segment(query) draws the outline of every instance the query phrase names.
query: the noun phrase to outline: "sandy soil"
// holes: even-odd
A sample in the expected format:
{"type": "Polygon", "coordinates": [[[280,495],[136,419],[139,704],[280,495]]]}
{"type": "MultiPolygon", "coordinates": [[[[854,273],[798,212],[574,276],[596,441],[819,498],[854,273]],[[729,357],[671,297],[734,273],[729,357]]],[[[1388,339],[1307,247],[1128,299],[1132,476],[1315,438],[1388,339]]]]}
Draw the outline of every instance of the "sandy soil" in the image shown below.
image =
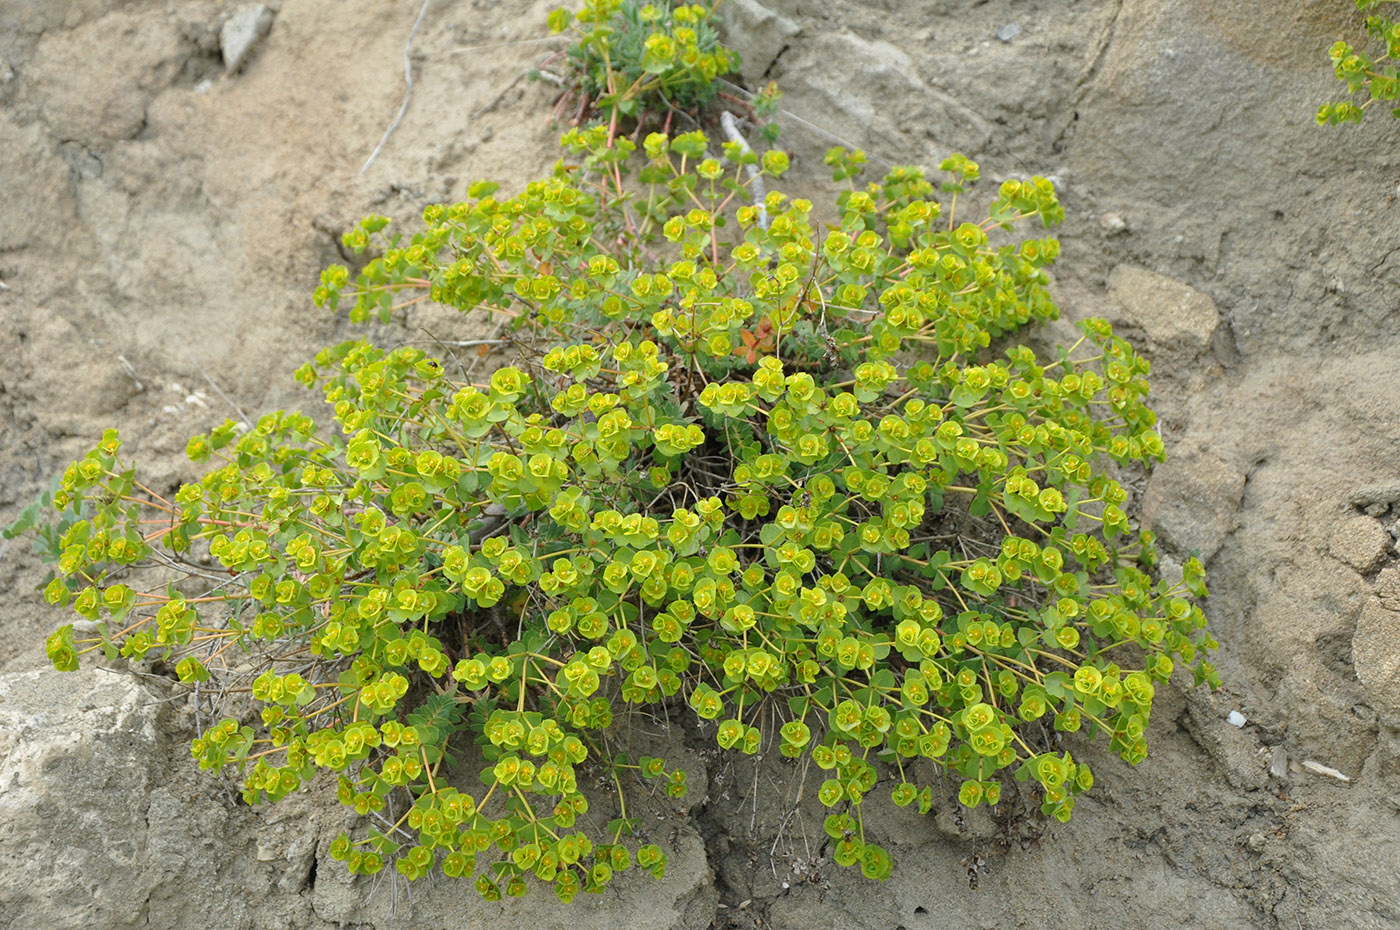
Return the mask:
{"type": "MultiPolygon", "coordinates": [[[[836,137],[867,148],[874,163],[934,163],[954,149],[980,159],[986,176],[1055,174],[1067,209],[1056,288],[1066,317],[1108,316],[1144,340],[1170,460],[1145,483],[1139,505],[1178,560],[1195,551],[1207,557],[1223,690],[1166,689],[1152,723],[1150,757],[1134,771],[1087,748],[1099,782],[1070,825],[1037,835],[958,815],[949,795],[929,819],[890,807],[875,818],[896,858],[895,878],[879,886],[823,863],[811,812],[791,814],[797,786],[792,769],[714,755],[700,732],[657,737],[695,760],[691,806],[652,811],[675,850],[666,882],[624,882],[616,893],[567,911],[540,899],[484,907],[469,888],[444,881],[413,890],[351,882],[324,853],[343,816],[317,794],[277,811],[247,811],[212,792],[179,747],[193,721],[176,707],[147,712],[133,685],[43,675],[42,635],[57,622],[34,590],[44,570],[21,542],[0,543],[0,757],[31,739],[27,723],[87,702],[152,720],[147,758],[131,760],[133,789],[109,798],[92,787],[105,757],[94,748],[81,766],[28,769],[0,788],[21,799],[0,842],[0,926],[483,926],[486,920],[578,927],[1139,927],[1384,928],[1400,926],[1400,397],[1400,123],[1385,118],[1339,132],[1315,128],[1311,112],[1332,93],[1324,49],[1361,28],[1343,0],[1258,4],[1245,0],[735,1],[731,13],[749,84],[771,76],[785,89],[784,138],[797,167],[787,187],[823,188],[820,154],[836,137]],[[130,863],[114,867],[80,880],[87,834],[110,827],[131,833],[130,863]],[[43,811],[100,797],[68,828],[43,811]],[[30,821],[55,839],[22,836],[30,821]]],[[[402,98],[402,49],[420,4],[382,0],[287,0],[241,74],[225,75],[217,35],[230,3],[14,0],[0,6],[0,523],[7,522],[71,459],[116,425],[145,472],[166,488],[196,474],[180,455],[186,437],[231,417],[310,402],[289,374],[313,350],[353,329],[310,306],[309,293],[344,229],[368,210],[407,219],[483,176],[518,186],[554,162],[553,88],[524,78],[545,53],[547,3],[436,0],[415,39],[413,105],[375,163],[359,173],[402,98]]],[[[471,339],[488,324],[427,310],[374,334],[377,339],[471,339]]]]}

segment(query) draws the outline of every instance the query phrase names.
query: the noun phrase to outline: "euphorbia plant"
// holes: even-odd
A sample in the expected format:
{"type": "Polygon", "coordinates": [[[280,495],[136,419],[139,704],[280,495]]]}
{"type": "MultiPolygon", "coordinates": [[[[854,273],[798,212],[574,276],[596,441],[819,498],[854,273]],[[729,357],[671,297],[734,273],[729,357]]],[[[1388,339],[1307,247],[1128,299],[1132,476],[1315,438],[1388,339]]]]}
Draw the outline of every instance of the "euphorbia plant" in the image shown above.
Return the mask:
{"type": "Polygon", "coordinates": [[[1047,360],[1009,338],[1025,325],[1056,316],[1044,268],[1059,254],[1056,240],[1012,235],[1027,220],[1050,226],[1063,216],[1048,180],[1004,181],[978,222],[960,216],[979,167],[960,155],[945,160],[940,189],[911,167],[862,187],[860,155],[834,149],[827,160],[846,185],[830,228],[814,223],[812,202],[774,192],[748,203],[748,164],[779,177],[787,157],[728,145],[716,154],[702,134],[648,135],[642,149],[600,127],[566,134],[571,161],[511,197],[478,183],[464,202],[427,208],[420,233],[383,236],[387,220],[371,216],[345,238],[352,248],[384,247],[352,281],[344,266],[326,269],[315,301],[360,320],[421,299],[510,320],[510,363],[479,381],[415,347],[380,348],[360,339],[326,349],[296,374],[334,409],[335,428],[321,429],[303,414],[273,412],[242,433],[231,423],[189,441],[190,458],[213,465],[204,478],[164,497],[136,481],[113,434],[65,473],[54,506],[72,516],[48,598],[90,620],[86,635],[66,625],[48,640],[59,669],[91,651],[170,663],[184,682],[224,676],[248,662],[260,720],[222,719],[193,741],[204,768],[240,770],[248,802],[275,801],[318,776],[334,779],[342,802],[392,825],[337,838],[330,852],[361,874],[392,864],[410,879],[434,869],[471,879],[485,897],[523,893],[532,874],[566,900],[634,864],[661,876],[667,860],[657,845],[630,846],[625,792],[641,778],[684,794],[687,774],[660,758],[609,754],[606,737],[635,706],[685,705],[723,749],[753,754],[767,745],[816,763],[833,859],[882,879],[892,866],[862,815],[862,800],[883,781],[897,804],[930,809],[933,791],[912,763],[920,758],[959,780],[962,804],[996,804],[1007,787],[1025,781],[1046,815],[1065,821],[1093,776],[1060,745],[1060,733],[1099,735],[1130,764],[1143,760],[1154,690],[1182,660],[1211,682],[1197,561],[1177,586],[1151,580],[1151,536],[1133,531],[1113,468],[1162,458],[1141,357],[1099,320],[1047,360]],[[188,559],[203,548],[227,573],[204,591],[134,584],[136,566],[188,559]],[[579,768],[593,764],[618,791],[614,820],[594,824],[579,768]],[[453,762],[474,741],[486,764],[476,789],[453,762]]]}
{"type": "Polygon", "coordinates": [[[692,121],[719,93],[717,81],[739,66],[739,55],[719,41],[715,19],[719,2],[684,3],[631,0],[587,0],[576,15],[561,7],[550,14],[549,27],[556,33],[568,32],[573,41],[565,53],[568,67],[565,98],[577,98],[580,117],[595,114],[615,125],[620,117],[643,123],[650,114],[669,125],[676,110],[690,115],[692,121]]]}
{"type": "MultiPolygon", "coordinates": [[[[1368,34],[1382,46],[1381,54],[1374,57],[1364,49],[1358,48],[1343,40],[1337,41],[1328,51],[1336,78],[1344,84],[1349,95],[1366,94],[1366,99],[1359,106],[1348,99],[1321,105],[1316,114],[1318,125],[1335,125],[1347,122],[1361,123],[1367,109],[1379,101],[1383,107],[1389,107],[1393,116],[1400,117],[1400,106],[1395,105],[1400,98],[1400,76],[1393,62],[1400,58],[1400,23],[1382,12],[1366,16],[1365,24],[1368,34]]],[[[1355,8],[1362,11],[1392,7],[1396,0],[1354,0],[1355,8]]]]}

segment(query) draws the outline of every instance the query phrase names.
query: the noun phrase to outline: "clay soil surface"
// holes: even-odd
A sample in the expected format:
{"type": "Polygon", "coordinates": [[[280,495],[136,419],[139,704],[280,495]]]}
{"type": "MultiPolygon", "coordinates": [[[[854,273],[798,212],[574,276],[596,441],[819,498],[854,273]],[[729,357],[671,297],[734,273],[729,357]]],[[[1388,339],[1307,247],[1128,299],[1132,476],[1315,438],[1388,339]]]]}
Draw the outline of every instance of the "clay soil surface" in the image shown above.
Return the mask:
{"type": "MultiPolygon", "coordinates": [[[[631,874],[606,895],[564,909],[545,895],[485,905],[465,883],[350,880],[325,851],[346,817],[324,790],[251,811],[188,759],[194,716],[164,682],[111,671],[44,672],[43,636],[60,621],[35,590],[45,571],[22,540],[0,546],[0,927],[566,927],[965,928],[1400,928],[1400,589],[1400,123],[1378,114],[1361,128],[1317,129],[1311,114],[1334,91],[1324,52],[1336,38],[1363,34],[1346,0],[847,0],[734,0],[729,11],[747,87],[775,78],[784,90],[783,144],[794,153],[787,189],[829,190],[820,154],[837,140],[869,150],[872,165],[935,164],[952,150],[978,158],[987,178],[1053,174],[1067,206],[1055,291],[1066,320],[1105,315],[1134,337],[1154,363],[1152,389],[1170,459],[1134,486],[1136,507],[1177,563],[1196,552],[1207,562],[1223,689],[1160,688],[1147,759],[1135,770],[1087,745],[1098,783],[1065,827],[960,815],[949,787],[926,818],[872,799],[873,824],[895,857],[895,877],[878,886],[825,860],[817,814],[793,809],[798,784],[790,767],[711,753],[697,733],[652,734],[693,767],[689,805],[648,809],[673,864],[661,884],[631,874]]],[[[218,33],[233,3],[95,0],[3,0],[0,14],[0,523],[6,523],[111,426],[154,487],[169,489],[200,474],[182,455],[189,435],[271,409],[315,406],[290,373],[319,347],[363,331],[312,306],[309,295],[344,230],[367,211],[410,220],[428,203],[459,199],[478,177],[517,187],[553,165],[559,128],[548,123],[557,90],[525,76],[558,46],[543,40],[550,1],[434,0],[413,41],[414,96],[402,124],[365,172],[360,171],[403,98],[403,48],[421,4],[386,0],[285,0],[239,73],[226,73],[218,33]]],[[[369,334],[381,343],[479,340],[492,322],[422,308],[369,334]]]]}

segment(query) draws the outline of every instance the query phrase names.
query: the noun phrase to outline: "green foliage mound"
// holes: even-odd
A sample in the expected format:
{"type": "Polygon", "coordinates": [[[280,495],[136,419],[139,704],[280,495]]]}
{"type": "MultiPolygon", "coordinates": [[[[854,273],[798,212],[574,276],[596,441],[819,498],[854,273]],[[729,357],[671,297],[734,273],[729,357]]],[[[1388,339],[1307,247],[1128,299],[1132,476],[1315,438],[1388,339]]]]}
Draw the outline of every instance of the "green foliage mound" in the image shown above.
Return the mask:
{"type": "Polygon", "coordinates": [[[83,652],[164,662],[188,683],[246,675],[261,719],[227,717],[195,738],[192,753],[205,770],[238,769],[247,802],[275,801],[319,777],[333,779],[342,802],[391,826],[338,837],[330,851],[360,875],[392,865],[411,880],[434,870],[470,879],[486,898],[524,893],[532,875],[567,900],[633,866],[662,876],[665,851],[631,843],[627,796],[643,784],[682,796],[687,773],[662,759],[616,751],[625,714],[665,704],[723,749],[810,759],[835,861],[882,879],[892,867],[861,807],[872,790],[928,812],[938,772],[955,778],[963,805],[996,804],[1006,791],[1031,791],[1045,815],[1065,821],[1094,776],[1061,745],[1065,732],[1100,737],[1129,764],[1143,760],[1154,691],[1182,661],[1211,682],[1200,564],[1188,563],[1183,587],[1151,581],[1152,538],[1131,528],[1117,468],[1163,458],[1146,396],[1148,363],[1101,321],[1084,322],[1081,339],[1046,359],[1007,337],[1057,313],[1046,288],[1057,241],[1013,234],[1027,220],[1050,226],[1063,216],[1048,180],[1004,181],[977,222],[963,217],[979,167],[960,155],[945,160],[938,188],[913,167],[860,186],[861,155],[836,148],[826,160],[848,187],[835,201],[836,224],[818,225],[812,202],[774,192],[748,203],[749,166],[781,176],[787,157],[726,144],[716,157],[703,135],[647,136],[640,152],[602,128],[568,132],[569,161],[513,197],[478,183],[466,202],[430,207],[414,236],[385,235],[386,219],[371,216],[345,238],[351,248],[383,247],[352,283],[346,267],[327,268],[315,301],[364,321],[421,299],[509,320],[509,364],[480,379],[416,348],[351,341],[322,351],[297,376],[324,393],[337,425],[323,430],[304,414],[272,412],[244,432],[231,423],[189,441],[188,454],[211,469],[167,498],[142,485],[121,458],[115,433],[65,472],[53,505],[67,515],[48,599],[82,616],[47,641],[54,665],[71,670],[83,652]],[[205,550],[223,571],[201,587],[132,587],[136,566],[183,563],[205,550]],[[461,770],[480,757],[479,788],[461,770]]]}
{"type": "MultiPolygon", "coordinates": [[[[1400,119],[1400,76],[1393,61],[1400,60],[1400,23],[1383,13],[1366,16],[1365,26],[1368,33],[1384,50],[1374,58],[1366,51],[1339,39],[1328,52],[1336,78],[1344,84],[1348,94],[1354,97],[1362,93],[1367,98],[1359,105],[1349,100],[1326,103],[1319,107],[1316,118],[1319,125],[1336,125],[1349,122],[1361,123],[1366,110],[1378,101],[1391,108],[1392,115],[1400,119]]],[[[1393,6],[1396,0],[1354,0],[1357,10],[1365,11],[1393,6]]]]}
{"type": "Polygon", "coordinates": [[[558,34],[567,31],[573,41],[567,50],[571,93],[579,98],[580,116],[596,114],[615,122],[620,116],[642,124],[664,113],[668,130],[674,113],[686,113],[694,121],[719,93],[716,81],[739,66],[739,55],[719,41],[715,18],[719,2],[677,3],[666,0],[645,3],[638,0],[587,0],[576,15],[559,8],[549,16],[549,27],[558,34]]]}

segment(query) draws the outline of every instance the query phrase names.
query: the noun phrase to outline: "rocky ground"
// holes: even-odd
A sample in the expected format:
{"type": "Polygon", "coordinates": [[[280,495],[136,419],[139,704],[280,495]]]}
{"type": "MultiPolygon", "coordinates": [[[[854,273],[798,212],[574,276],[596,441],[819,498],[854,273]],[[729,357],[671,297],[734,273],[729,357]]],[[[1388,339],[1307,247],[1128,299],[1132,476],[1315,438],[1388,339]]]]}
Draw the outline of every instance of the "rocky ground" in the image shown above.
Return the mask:
{"type": "MultiPolygon", "coordinates": [[[[847,0],[732,0],[729,13],[749,84],[775,77],[785,91],[784,139],[798,167],[786,186],[821,189],[820,153],[837,139],[867,148],[873,163],[934,163],[954,149],[981,160],[985,175],[1054,174],[1067,208],[1056,287],[1066,317],[1107,316],[1138,338],[1155,364],[1153,385],[1170,459],[1143,484],[1138,505],[1176,559],[1197,551],[1208,563],[1222,690],[1162,689],[1149,758],[1135,770],[1089,751],[1099,782],[1069,824],[1036,836],[959,815],[947,798],[928,819],[890,807],[873,818],[897,861],[894,878],[879,887],[821,861],[811,812],[792,814],[797,782],[790,768],[711,754],[696,733],[663,737],[693,760],[690,807],[655,806],[653,834],[670,838],[672,870],[660,885],[639,877],[566,910],[544,896],[486,905],[462,884],[351,881],[325,852],[344,815],[321,791],[252,811],[193,768],[186,743],[197,721],[165,681],[94,669],[65,677],[43,670],[42,636],[58,620],[33,589],[44,570],[17,540],[0,551],[0,927],[481,927],[494,920],[543,927],[999,928],[1022,927],[1384,928],[1400,926],[1400,489],[1400,123],[1384,118],[1341,131],[1316,129],[1311,112],[1332,93],[1324,49],[1361,28],[1344,0],[1260,4],[1241,0],[847,0]]],[[[316,348],[352,330],[311,307],[308,294],[346,226],[367,210],[406,218],[483,176],[518,185],[554,161],[553,88],[524,78],[552,46],[539,42],[550,3],[436,0],[415,36],[413,104],[373,165],[360,172],[403,97],[403,48],[420,4],[298,0],[260,17],[219,1],[13,0],[0,9],[0,522],[7,522],[108,425],[121,428],[144,471],[165,486],[195,475],[180,453],[187,437],[224,419],[309,401],[289,372],[316,348]]],[[[484,323],[426,311],[383,338],[471,339],[484,323]]]]}

